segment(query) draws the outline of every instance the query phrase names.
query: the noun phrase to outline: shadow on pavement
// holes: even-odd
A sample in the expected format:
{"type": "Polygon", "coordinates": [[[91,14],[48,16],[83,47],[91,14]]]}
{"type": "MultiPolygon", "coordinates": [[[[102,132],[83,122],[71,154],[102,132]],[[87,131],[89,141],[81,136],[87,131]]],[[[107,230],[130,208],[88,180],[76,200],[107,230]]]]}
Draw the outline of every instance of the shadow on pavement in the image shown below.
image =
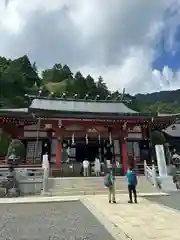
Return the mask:
{"type": "Polygon", "coordinates": [[[166,196],[153,196],[143,197],[146,199],[152,202],[158,203],[159,204],[164,205],[173,209],[179,210],[180,212],[180,193],[171,193],[170,195],[166,196]]]}

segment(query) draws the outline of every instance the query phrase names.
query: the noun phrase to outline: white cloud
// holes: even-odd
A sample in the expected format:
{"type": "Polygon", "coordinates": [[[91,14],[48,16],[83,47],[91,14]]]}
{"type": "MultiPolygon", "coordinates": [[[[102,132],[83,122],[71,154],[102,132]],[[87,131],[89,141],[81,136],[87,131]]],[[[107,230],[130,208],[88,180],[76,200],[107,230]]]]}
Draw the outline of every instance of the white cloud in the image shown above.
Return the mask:
{"type": "MultiPolygon", "coordinates": [[[[180,87],[179,81],[180,73],[173,74],[171,70],[166,66],[161,74],[158,70],[152,70],[152,63],[157,54],[154,50],[154,44],[158,42],[161,33],[168,25],[168,33],[170,30],[170,35],[165,34],[168,49],[175,51],[177,47],[174,40],[175,33],[179,23],[179,11],[174,12],[168,21],[164,17],[166,10],[175,0],[164,1],[164,0],[155,1],[133,0],[90,0],[33,0],[29,1],[19,0],[11,0],[7,8],[0,2],[0,32],[1,36],[0,55],[4,55],[10,57],[17,57],[25,54],[29,54],[31,61],[37,61],[40,68],[49,67],[57,62],[66,63],[74,70],[80,70],[85,74],[91,74],[97,78],[100,74],[104,78],[110,88],[115,90],[124,88],[131,93],[156,91],[162,89],[170,89],[180,87]]],[[[172,9],[178,9],[180,0],[177,0],[176,4],[171,6],[172,9]]]]}

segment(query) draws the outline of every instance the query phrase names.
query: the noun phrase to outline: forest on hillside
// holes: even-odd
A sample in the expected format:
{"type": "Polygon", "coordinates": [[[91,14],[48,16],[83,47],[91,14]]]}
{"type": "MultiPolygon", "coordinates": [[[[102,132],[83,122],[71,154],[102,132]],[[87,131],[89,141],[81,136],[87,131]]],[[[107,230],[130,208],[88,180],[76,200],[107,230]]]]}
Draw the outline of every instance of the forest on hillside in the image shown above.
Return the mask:
{"type": "MultiPolygon", "coordinates": [[[[100,99],[104,100],[109,94],[111,99],[115,99],[121,94],[117,91],[111,92],[100,75],[98,79],[94,79],[90,74],[86,77],[80,72],[72,73],[72,72],[68,65],[62,65],[59,63],[54,64],[51,68],[43,70],[41,74],[39,74],[36,63],[31,63],[28,57],[26,55],[14,60],[8,59],[4,57],[0,57],[0,108],[10,108],[14,107],[19,108],[28,106],[28,100],[25,94],[37,95],[39,88],[42,88],[42,96],[50,96],[53,92],[53,96],[60,97],[64,91],[71,98],[76,92],[82,100],[87,93],[90,99],[94,99],[96,95],[100,95],[100,99]]],[[[132,100],[128,104],[129,107],[135,110],[143,112],[180,113],[180,90],[166,92],[154,93],[146,95],[142,94],[137,94],[135,97],[128,94],[123,95],[125,100],[132,100]]]]}

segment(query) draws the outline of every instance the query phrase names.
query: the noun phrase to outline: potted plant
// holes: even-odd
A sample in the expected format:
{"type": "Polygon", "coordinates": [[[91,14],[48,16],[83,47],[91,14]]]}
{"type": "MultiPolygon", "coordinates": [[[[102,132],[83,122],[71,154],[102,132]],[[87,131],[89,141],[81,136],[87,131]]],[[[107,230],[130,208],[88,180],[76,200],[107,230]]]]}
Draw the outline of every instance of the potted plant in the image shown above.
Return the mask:
{"type": "Polygon", "coordinates": [[[21,164],[21,163],[24,158],[25,152],[24,144],[18,139],[14,139],[16,140],[12,140],[9,145],[6,160],[7,158],[7,164],[12,167],[19,166],[17,165],[21,164]]]}

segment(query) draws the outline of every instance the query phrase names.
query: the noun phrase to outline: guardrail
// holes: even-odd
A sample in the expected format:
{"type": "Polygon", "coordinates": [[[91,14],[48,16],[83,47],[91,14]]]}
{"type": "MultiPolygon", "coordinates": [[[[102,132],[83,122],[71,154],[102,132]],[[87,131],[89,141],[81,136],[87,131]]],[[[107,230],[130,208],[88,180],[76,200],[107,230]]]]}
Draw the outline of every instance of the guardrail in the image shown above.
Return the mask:
{"type": "Polygon", "coordinates": [[[157,178],[157,170],[155,166],[154,165],[153,163],[152,167],[149,167],[147,164],[146,160],[144,160],[144,173],[147,179],[151,182],[154,187],[158,187],[157,178]]]}

